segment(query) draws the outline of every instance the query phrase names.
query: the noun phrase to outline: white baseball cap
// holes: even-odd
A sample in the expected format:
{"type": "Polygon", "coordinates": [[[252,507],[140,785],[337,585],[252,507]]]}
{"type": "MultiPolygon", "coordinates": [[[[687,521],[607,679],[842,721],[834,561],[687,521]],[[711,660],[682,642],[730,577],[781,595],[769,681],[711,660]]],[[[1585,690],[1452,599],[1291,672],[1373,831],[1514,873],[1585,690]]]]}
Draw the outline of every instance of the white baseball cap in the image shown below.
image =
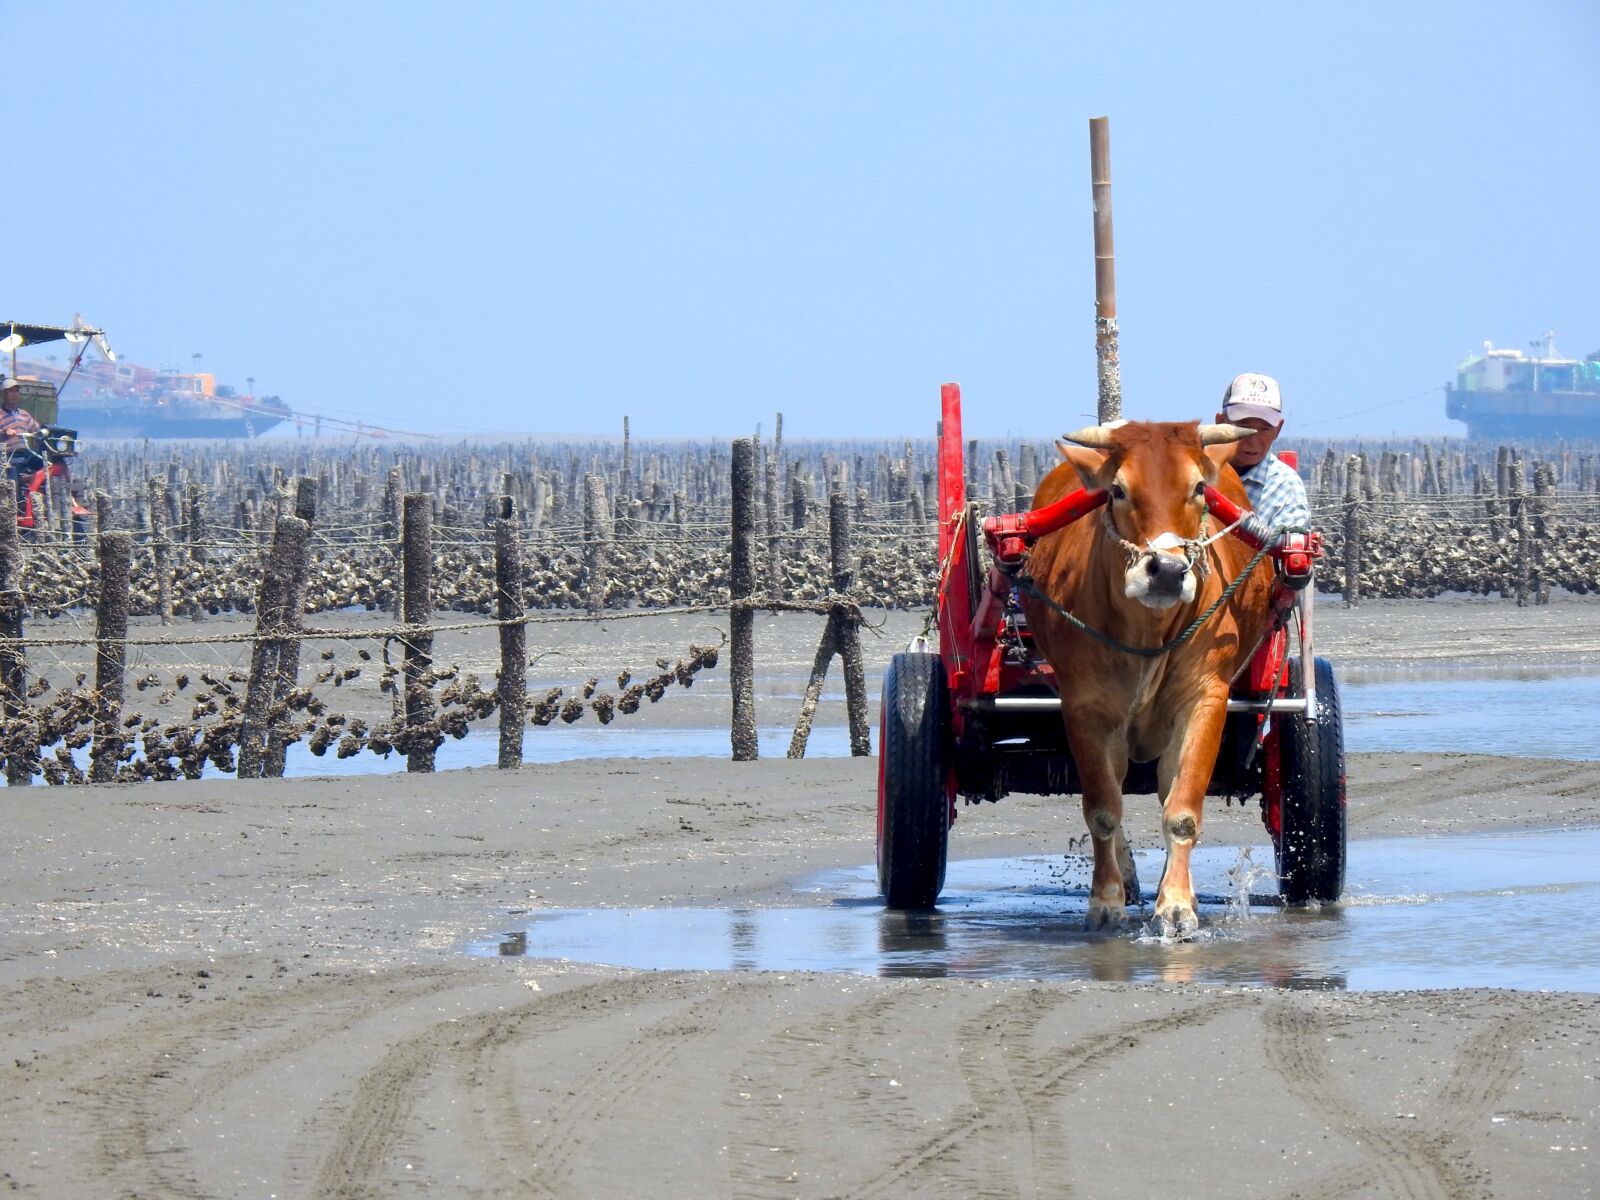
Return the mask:
{"type": "Polygon", "coordinates": [[[1279,426],[1283,421],[1281,392],[1277,381],[1268,376],[1256,373],[1244,373],[1235,377],[1223,394],[1223,416],[1229,420],[1255,417],[1266,421],[1273,426],[1279,426]]]}

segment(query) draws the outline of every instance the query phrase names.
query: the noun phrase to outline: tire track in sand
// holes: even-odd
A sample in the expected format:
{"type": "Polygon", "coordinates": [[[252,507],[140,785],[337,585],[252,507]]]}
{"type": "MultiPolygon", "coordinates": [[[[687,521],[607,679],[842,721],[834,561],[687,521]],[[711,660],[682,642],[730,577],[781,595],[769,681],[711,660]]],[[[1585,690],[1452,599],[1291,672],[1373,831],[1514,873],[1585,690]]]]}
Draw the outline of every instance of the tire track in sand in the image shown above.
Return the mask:
{"type": "Polygon", "coordinates": [[[920,1029],[920,1022],[907,1022],[906,1009],[923,998],[906,989],[893,989],[853,1002],[841,1012],[831,1011],[759,1036],[729,1079],[729,1106],[735,1114],[737,1132],[730,1140],[729,1176],[735,1195],[752,1200],[793,1197],[803,1164],[794,1134],[793,1099],[798,1093],[836,1116],[836,1124],[849,1130],[852,1136],[898,1142],[922,1128],[898,1105],[884,1105],[884,1055],[899,1034],[920,1029]]]}
{"type": "Polygon", "coordinates": [[[1311,1112],[1325,1115],[1329,1128],[1363,1150],[1364,1160],[1290,1189],[1285,1195],[1293,1200],[1334,1200],[1353,1195],[1370,1195],[1376,1187],[1407,1200],[1476,1200],[1489,1194],[1467,1151],[1457,1140],[1484,1121],[1519,1073],[1523,1058],[1517,1047],[1537,1022],[1529,1016],[1496,1017],[1488,1027],[1468,1038],[1458,1050],[1449,1079],[1438,1092],[1434,1112],[1420,1114],[1415,1128],[1395,1129],[1366,1113],[1331,1074],[1326,1053],[1328,1023],[1322,1016],[1299,1004],[1284,1003],[1268,1010],[1264,1016],[1267,1062],[1311,1112]]]}
{"type": "Polygon", "coordinates": [[[558,1196],[568,1193],[571,1168],[612,1114],[644,1081],[694,1045],[681,1037],[651,1037],[651,1026],[635,1032],[621,1049],[601,1058],[560,1102],[560,1121],[529,1122],[518,1097],[510,1047],[556,1036],[599,1021],[596,1009],[606,1008],[633,1027],[640,1021],[640,1005],[664,1004],[674,1009],[652,1026],[668,1024],[681,1033],[687,1004],[689,1019],[708,1014],[726,1002],[721,996],[704,997],[705,982],[687,977],[651,975],[579,985],[514,1007],[441,1022],[392,1046],[358,1081],[310,1194],[318,1200],[354,1200],[388,1194],[384,1171],[427,1077],[452,1069],[487,1087],[488,1104],[466,1119],[465,1137],[479,1153],[479,1165],[498,1186],[526,1194],[558,1196]]]}
{"type": "MultiPolygon", "coordinates": [[[[90,1149],[87,1162],[99,1179],[112,1181],[117,1194],[196,1196],[212,1194],[199,1183],[189,1142],[195,1118],[226,1111],[230,1089],[243,1087],[284,1059],[347,1031],[353,1025],[388,1007],[409,1003],[451,986],[452,972],[427,972],[402,979],[381,980],[365,975],[286,981],[281,989],[236,997],[219,995],[153,1011],[148,1007],[157,987],[173,988],[175,979],[192,982],[191,973],[168,965],[154,971],[126,972],[69,992],[60,1009],[48,1004],[50,989],[35,990],[27,1006],[61,1029],[49,1048],[27,1062],[18,1091],[0,1105],[0,1115],[21,1106],[79,1134],[90,1149]],[[74,1027],[96,1026],[79,1035],[74,1027]]],[[[213,964],[211,982],[226,984],[228,971],[213,964]]]]}
{"type": "Polygon", "coordinates": [[[95,1154],[104,1177],[124,1179],[127,1194],[209,1197],[215,1193],[198,1182],[185,1139],[175,1136],[197,1115],[221,1103],[226,1092],[271,1069],[277,1063],[330,1039],[342,1037],[357,1025],[394,1008],[409,1005],[460,984],[452,973],[439,976],[384,981],[352,988],[348,979],[319,986],[301,985],[277,994],[265,1006],[259,996],[223,1009],[188,1013],[171,1029],[154,1038],[148,1028],[128,1032],[140,1045],[132,1064],[93,1078],[99,1134],[95,1141],[95,1154]],[[243,1034],[259,1040],[232,1053],[207,1053],[211,1049],[236,1044],[243,1034]],[[176,1137],[172,1146],[160,1144],[170,1133],[176,1137]],[[282,1032],[262,1032],[282,1025],[282,1032]]]}
{"type": "MultiPolygon", "coordinates": [[[[1201,1025],[1249,1001],[1243,996],[1216,996],[1161,1016],[1120,1024],[1058,1046],[1040,1045],[1039,1027],[1072,996],[1047,989],[1030,989],[991,1001],[950,1028],[948,1016],[929,1026],[929,997],[911,990],[859,1003],[824,1029],[811,1026],[759,1047],[780,1077],[810,1077],[825,1094],[839,1071],[850,1071],[859,1099],[845,1098],[850,1128],[882,1144],[873,1158],[887,1166],[839,1190],[854,1198],[945,1193],[990,1199],[1072,1195],[1065,1133],[1049,1105],[1089,1081],[1099,1069],[1157,1037],[1201,1025]],[[912,1111],[893,1125],[885,1121],[881,1092],[859,1091],[865,1059],[858,1047],[873,1043],[877,1029],[891,1020],[900,1032],[914,1031],[920,1050],[949,1045],[969,1095],[928,1131],[929,1122],[912,1111]],[[894,1009],[916,1002],[921,1021],[910,1025],[894,1009]]],[[[734,1182],[739,1196],[794,1195],[793,1175],[781,1174],[788,1161],[734,1182]]],[[[771,1114],[745,1142],[759,1148],[778,1144],[786,1128],[781,1114],[771,1114]]],[[[959,1001],[955,993],[938,998],[949,1005],[959,1001]]]]}
{"type": "MultiPolygon", "coordinates": [[[[468,1069],[488,1102],[473,1114],[475,1129],[468,1135],[497,1183],[521,1193],[556,1197],[573,1191],[570,1177],[577,1162],[607,1140],[606,1126],[650,1080],[662,1076],[704,1039],[718,1035],[722,1027],[717,1017],[733,1003],[724,984],[712,983],[713,993],[705,995],[706,981],[679,977],[667,988],[654,978],[637,981],[644,1001],[670,1005],[670,1012],[648,1021],[636,1007],[616,1012],[614,1021],[625,1025],[620,1048],[588,1060],[582,1075],[565,1077],[568,1090],[542,1119],[530,1121],[523,1103],[520,1067],[527,1068],[529,1056],[519,1048],[527,1029],[514,1029],[500,1044],[480,1043],[474,1049],[468,1069]],[[513,1042],[519,1046],[517,1054],[505,1053],[513,1042]]],[[[777,985],[745,981],[738,988],[737,1003],[748,1004],[777,985]]],[[[590,1019],[584,1033],[586,1042],[609,1044],[613,1038],[590,1019]]],[[[560,1021],[561,1029],[552,1028],[541,1018],[535,1041],[567,1029],[571,1020],[560,1021]]]]}

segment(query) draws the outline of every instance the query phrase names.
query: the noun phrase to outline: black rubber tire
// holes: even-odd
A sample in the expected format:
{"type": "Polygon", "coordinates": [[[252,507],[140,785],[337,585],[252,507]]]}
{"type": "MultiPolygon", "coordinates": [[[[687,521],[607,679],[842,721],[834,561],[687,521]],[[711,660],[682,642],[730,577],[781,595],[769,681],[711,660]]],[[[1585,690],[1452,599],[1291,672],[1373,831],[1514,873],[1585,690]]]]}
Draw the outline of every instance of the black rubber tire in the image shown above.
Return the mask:
{"type": "MultiPolygon", "coordinates": [[[[1345,879],[1347,839],[1346,779],[1341,705],[1332,665],[1326,658],[1315,658],[1316,720],[1308,720],[1304,714],[1291,715],[1285,721],[1280,746],[1283,795],[1276,849],[1280,893],[1286,904],[1296,906],[1312,902],[1331,903],[1341,898],[1345,879]]],[[[1300,662],[1291,658],[1288,695],[1302,695],[1300,662]]]]}
{"type": "Polygon", "coordinates": [[[934,654],[904,653],[894,655],[885,673],[881,701],[879,796],[877,858],[879,887],[890,909],[923,910],[933,907],[943,886],[948,850],[951,772],[951,719],[948,687],[941,658],[934,654]]]}

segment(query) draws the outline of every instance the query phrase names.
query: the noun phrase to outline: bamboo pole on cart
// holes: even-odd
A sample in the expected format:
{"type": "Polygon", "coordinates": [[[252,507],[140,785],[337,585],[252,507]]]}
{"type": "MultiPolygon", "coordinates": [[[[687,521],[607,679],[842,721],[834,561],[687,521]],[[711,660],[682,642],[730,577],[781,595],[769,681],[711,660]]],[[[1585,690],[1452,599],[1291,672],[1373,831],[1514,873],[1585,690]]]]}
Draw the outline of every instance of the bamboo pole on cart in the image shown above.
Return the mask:
{"type": "Polygon", "coordinates": [[[1096,303],[1096,343],[1098,390],[1098,420],[1102,425],[1122,418],[1122,404],[1115,281],[1110,158],[1109,126],[1107,117],[1090,118],[1091,178],[1092,184],[1096,303]]]}

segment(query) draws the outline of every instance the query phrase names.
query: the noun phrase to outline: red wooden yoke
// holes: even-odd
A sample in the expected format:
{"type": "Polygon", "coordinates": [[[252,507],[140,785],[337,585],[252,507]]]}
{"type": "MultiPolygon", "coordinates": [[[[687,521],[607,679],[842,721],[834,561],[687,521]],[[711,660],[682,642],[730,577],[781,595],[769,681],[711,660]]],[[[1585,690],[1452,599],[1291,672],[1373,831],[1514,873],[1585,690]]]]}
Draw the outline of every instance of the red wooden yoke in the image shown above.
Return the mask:
{"type": "MultiPolygon", "coordinates": [[[[963,709],[979,699],[1012,693],[1047,694],[1056,690],[1052,669],[1032,652],[1031,640],[1013,596],[1013,578],[1035,541],[1099,509],[1108,499],[1106,491],[1078,489],[1042,509],[985,518],[980,529],[994,556],[994,566],[982,573],[973,510],[966,504],[959,385],[943,386],[939,469],[940,563],[937,610],[941,654],[955,704],[956,734],[961,733],[963,709]]],[[[1267,552],[1277,566],[1273,605],[1286,610],[1310,581],[1313,565],[1322,550],[1320,533],[1287,533],[1267,552]]],[[[1287,668],[1287,645],[1281,632],[1261,648],[1249,674],[1250,690],[1263,693],[1281,685],[1287,668]]],[[[1258,551],[1263,540],[1238,523],[1245,511],[1209,485],[1205,493],[1208,510],[1223,528],[1258,551]]],[[[1278,455],[1293,468],[1293,452],[1278,455]]]]}

